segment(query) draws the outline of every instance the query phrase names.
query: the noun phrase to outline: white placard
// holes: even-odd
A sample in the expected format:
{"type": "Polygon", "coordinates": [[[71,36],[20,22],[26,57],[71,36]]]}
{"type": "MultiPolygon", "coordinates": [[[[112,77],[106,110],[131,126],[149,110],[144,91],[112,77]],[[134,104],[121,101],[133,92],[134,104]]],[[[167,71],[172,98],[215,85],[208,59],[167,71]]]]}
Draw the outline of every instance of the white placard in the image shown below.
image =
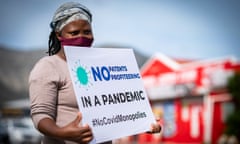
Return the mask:
{"type": "Polygon", "coordinates": [[[98,143],[107,141],[148,131],[150,130],[150,125],[156,122],[151,109],[143,84],[142,80],[133,51],[132,49],[101,48],[84,48],[80,47],[66,46],[64,48],[68,66],[70,73],[79,108],[83,116],[82,122],[90,125],[93,131],[94,137],[94,141],[98,143]]]}

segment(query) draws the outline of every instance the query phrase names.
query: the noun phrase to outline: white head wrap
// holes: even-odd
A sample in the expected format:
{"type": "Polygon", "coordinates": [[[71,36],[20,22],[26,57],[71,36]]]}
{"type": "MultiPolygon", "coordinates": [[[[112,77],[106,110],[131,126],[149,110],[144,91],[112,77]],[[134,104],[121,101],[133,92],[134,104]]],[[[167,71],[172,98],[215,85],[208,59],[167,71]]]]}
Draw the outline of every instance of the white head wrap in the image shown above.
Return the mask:
{"type": "Polygon", "coordinates": [[[82,5],[78,3],[74,2],[67,2],[59,7],[56,11],[52,19],[52,22],[50,24],[51,28],[55,31],[61,31],[64,26],[73,21],[81,19],[81,20],[85,20],[89,22],[91,25],[92,17],[92,16],[89,10],[89,9],[82,5]]]}

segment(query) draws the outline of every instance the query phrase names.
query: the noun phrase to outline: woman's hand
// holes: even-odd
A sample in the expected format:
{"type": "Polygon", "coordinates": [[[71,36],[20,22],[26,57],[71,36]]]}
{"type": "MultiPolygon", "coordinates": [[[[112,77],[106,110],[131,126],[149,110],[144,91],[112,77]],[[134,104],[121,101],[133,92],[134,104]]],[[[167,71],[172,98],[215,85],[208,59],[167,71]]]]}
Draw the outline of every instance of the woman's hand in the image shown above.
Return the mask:
{"type": "MultiPolygon", "coordinates": [[[[150,131],[146,132],[151,134],[156,133],[160,133],[161,131],[161,125],[157,123],[153,123],[155,124],[151,124],[151,126],[150,131]]],[[[157,121],[158,121],[158,120],[157,119],[157,121]]]]}
{"type": "Polygon", "coordinates": [[[64,127],[62,127],[62,132],[63,130],[62,137],[62,138],[68,140],[80,143],[82,144],[83,143],[88,143],[93,139],[93,135],[91,129],[88,125],[79,126],[80,121],[82,120],[82,116],[79,112],[75,120],[73,121],[69,124],[64,127]]]}
{"type": "Polygon", "coordinates": [[[160,125],[156,123],[157,124],[152,124],[151,127],[150,131],[147,133],[160,133],[161,129],[161,126],[160,125]]]}

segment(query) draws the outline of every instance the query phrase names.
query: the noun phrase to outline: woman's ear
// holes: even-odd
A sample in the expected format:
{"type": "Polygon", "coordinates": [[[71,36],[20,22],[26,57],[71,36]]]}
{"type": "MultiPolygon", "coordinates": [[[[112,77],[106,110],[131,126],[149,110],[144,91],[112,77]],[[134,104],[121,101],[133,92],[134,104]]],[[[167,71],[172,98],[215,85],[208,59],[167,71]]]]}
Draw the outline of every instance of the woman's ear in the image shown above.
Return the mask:
{"type": "Polygon", "coordinates": [[[61,36],[61,33],[59,32],[55,32],[57,38],[60,40],[61,36]]]}

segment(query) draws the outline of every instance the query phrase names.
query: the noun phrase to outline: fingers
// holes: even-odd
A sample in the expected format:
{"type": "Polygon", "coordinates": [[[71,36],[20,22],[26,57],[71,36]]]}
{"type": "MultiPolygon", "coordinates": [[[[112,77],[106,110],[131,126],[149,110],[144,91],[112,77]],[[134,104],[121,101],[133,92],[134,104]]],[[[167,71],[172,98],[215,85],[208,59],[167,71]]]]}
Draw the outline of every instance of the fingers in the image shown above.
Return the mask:
{"type": "Polygon", "coordinates": [[[87,137],[92,136],[92,133],[90,129],[88,129],[88,130],[83,132],[82,135],[82,137],[87,137]]]}
{"type": "Polygon", "coordinates": [[[82,115],[79,111],[77,115],[77,116],[73,122],[71,122],[75,125],[78,125],[82,119],[82,115]]]}
{"type": "MultiPolygon", "coordinates": [[[[78,143],[86,143],[90,142],[93,138],[93,135],[91,129],[89,125],[85,125],[81,126],[77,125],[70,125],[68,126],[66,131],[68,131],[66,135],[66,139],[77,142],[78,143]]],[[[76,118],[73,122],[73,123],[77,123],[78,120],[80,120],[76,118]]]]}
{"type": "Polygon", "coordinates": [[[77,142],[78,143],[86,143],[90,142],[93,138],[93,134],[91,129],[89,125],[85,124],[86,125],[79,125],[82,120],[82,114],[79,112],[76,117],[72,122],[65,126],[61,128],[62,132],[62,136],[60,136],[64,139],[77,142]]]}
{"type": "Polygon", "coordinates": [[[93,138],[93,134],[89,125],[84,125],[78,128],[78,136],[75,137],[76,141],[82,143],[89,143],[93,138]]]}
{"type": "Polygon", "coordinates": [[[91,131],[91,129],[89,125],[87,124],[83,125],[82,124],[81,128],[79,128],[81,133],[85,133],[91,131]]]}
{"type": "Polygon", "coordinates": [[[93,138],[92,136],[91,138],[89,137],[87,138],[82,139],[81,144],[88,144],[93,138]]]}
{"type": "Polygon", "coordinates": [[[82,119],[82,115],[79,111],[76,118],[73,122],[74,126],[76,126],[76,129],[77,127],[80,134],[81,132],[83,138],[84,137],[89,137],[87,136],[92,135],[91,129],[89,125],[87,124],[85,124],[79,127],[79,123],[80,123],[82,119]]]}
{"type": "Polygon", "coordinates": [[[150,132],[149,130],[147,133],[159,133],[161,130],[161,126],[158,124],[151,124],[150,132]]]}

